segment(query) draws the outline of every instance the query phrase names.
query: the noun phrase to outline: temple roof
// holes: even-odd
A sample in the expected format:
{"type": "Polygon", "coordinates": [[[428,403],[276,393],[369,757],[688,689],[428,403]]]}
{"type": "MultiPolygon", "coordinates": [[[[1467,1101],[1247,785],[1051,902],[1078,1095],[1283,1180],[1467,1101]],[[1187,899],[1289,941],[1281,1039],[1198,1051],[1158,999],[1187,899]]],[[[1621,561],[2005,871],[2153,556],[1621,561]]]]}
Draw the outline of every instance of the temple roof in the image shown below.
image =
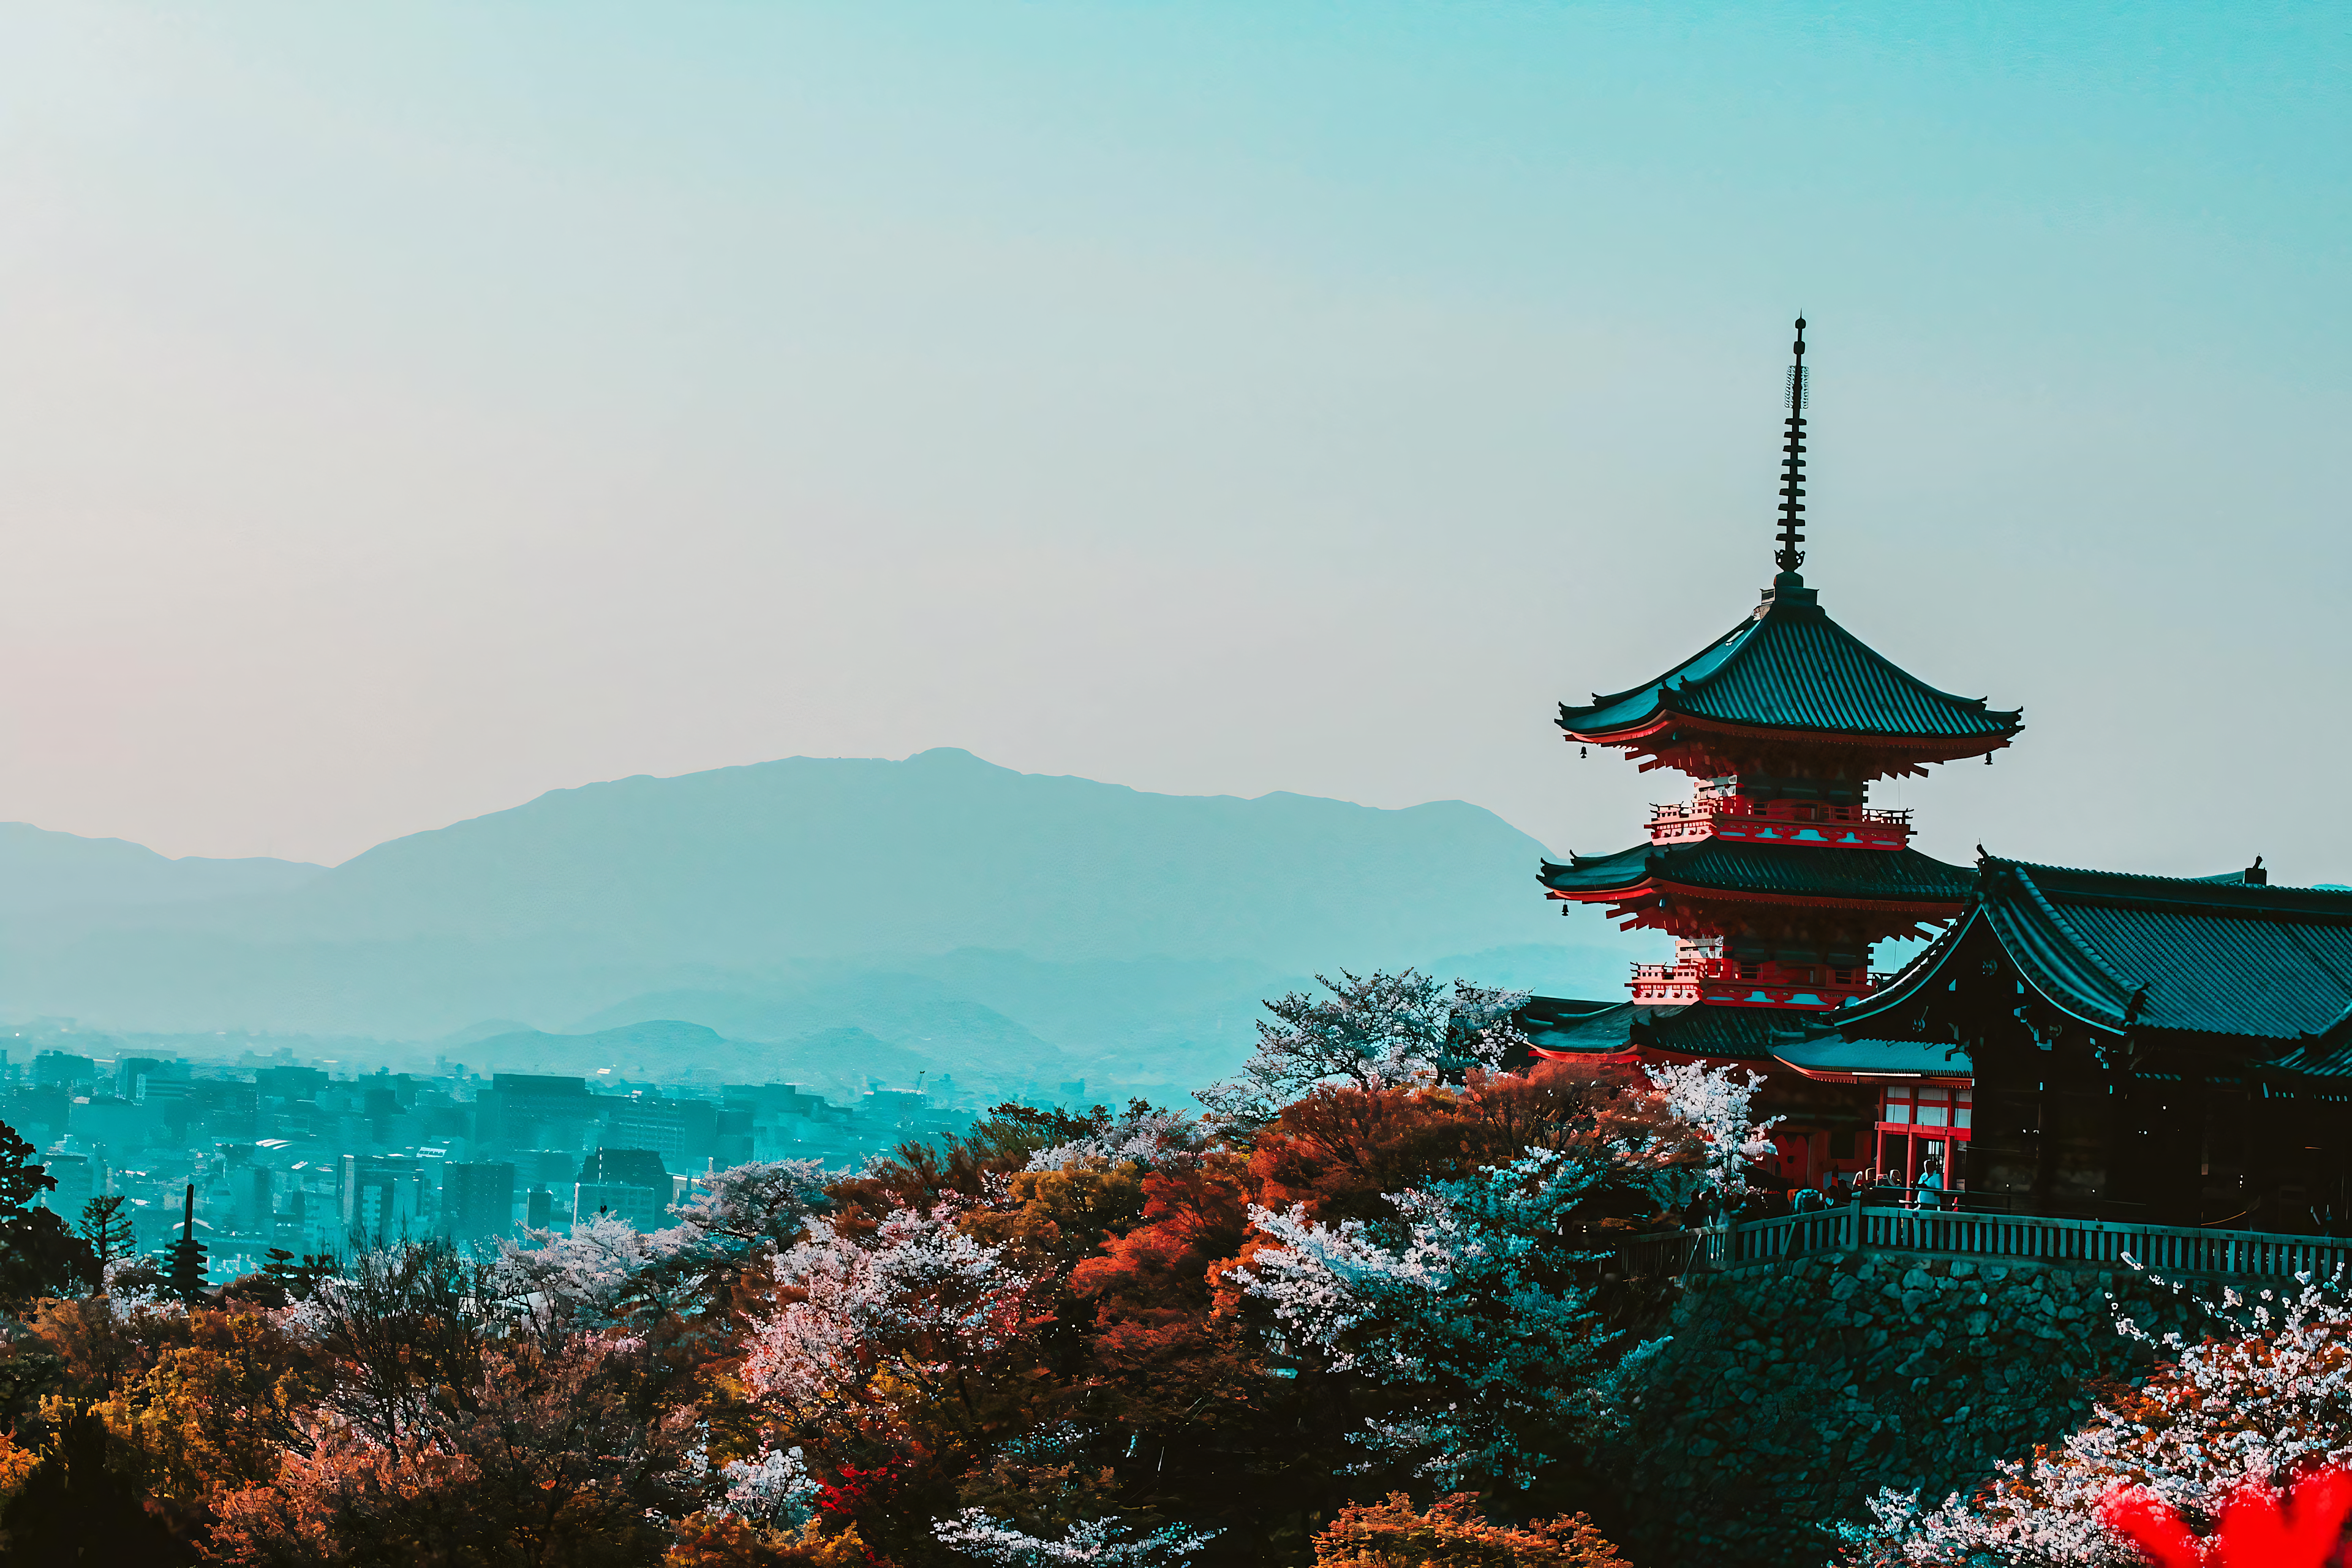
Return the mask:
{"type": "Polygon", "coordinates": [[[1748,727],[1867,736],[1972,740],[2006,738],[2021,728],[2020,710],[1990,710],[1985,700],[1955,696],[1922,683],[1868,647],[1820,609],[1815,592],[1787,573],[1758,610],[1710,646],[1649,682],[1612,695],[1596,694],[1590,706],[1560,705],[1559,725],[1576,738],[1596,740],[1644,728],[1671,714],[1685,714],[1748,727]]]}
{"type": "Polygon", "coordinates": [[[1630,894],[1645,884],[1664,883],[1745,894],[1961,905],[1976,884],[1968,869],[1937,860],[1916,851],[1751,845],[1709,839],[1687,846],[1662,847],[1645,843],[1605,857],[1572,857],[1567,865],[1543,861],[1538,879],[1553,890],[1597,900],[1621,889],[1630,894]]]}
{"type": "Polygon", "coordinates": [[[1773,1045],[1797,1039],[1820,1015],[1802,1016],[1774,1008],[1711,1006],[1706,1004],[1658,1006],[1534,996],[1521,1008],[1517,1022],[1538,1051],[1563,1055],[1605,1055],[1642,1048],[1692,1057],[1760,1060],[1772,1054],[1773,1045]]]}
{"type": "Polygon", "coordinates": [[[2062,1011],[2100,1029],[2118,1032],[2130,1027],[2297,1042],[2309,1072],[2352,1069],[2322,1068],[2316,1056],[2352,1029],[2352,891],[2268,886],[2244,879],[2167,878],[2043,866],[1988,857],[1979,863],[1979,899],[1965,922],[1945,935],[1880,996],[1843,1014],[1840,1022],[1861,1022],[1902,1009],[1912,997],[1936,986],[1941,967],[1979,925],[1989,930],[2028,984],[2062,1011]]]}
{"type": "Polygon", "coordinates": [[[1801,1037],[1770,1048],[1771,1057],[1808,1076],[1834,1081],[1895,1078],[1972,1078],[1973,1064],[1969,1051],[1948,1041],[1922,1042],[1874,1038],[1846,1039],[1833,1031],[1801,1037]]]}

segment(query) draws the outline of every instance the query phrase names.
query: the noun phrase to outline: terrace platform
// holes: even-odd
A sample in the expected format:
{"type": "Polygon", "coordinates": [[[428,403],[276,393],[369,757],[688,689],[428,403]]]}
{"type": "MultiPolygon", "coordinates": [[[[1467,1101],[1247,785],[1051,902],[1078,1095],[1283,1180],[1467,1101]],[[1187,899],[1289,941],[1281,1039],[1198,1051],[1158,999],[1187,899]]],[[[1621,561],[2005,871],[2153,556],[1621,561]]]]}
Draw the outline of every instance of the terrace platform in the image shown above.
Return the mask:
{"type": "Polygon", "coordinates": [[[1621,1280],[1653,1279],[1791,1263],[1832,1254],[1873,1252],[1964,1258],[1976,1260],[2141,1269],[2165,1279],[2294,1285],[2305,1279],[2319,1282],[2352,1269],[2352,1239],[1932,1209],[1852,1205],[1823,1212],[1634,1237],[1614,1247],[1605,1272],[1621,1280]]]}

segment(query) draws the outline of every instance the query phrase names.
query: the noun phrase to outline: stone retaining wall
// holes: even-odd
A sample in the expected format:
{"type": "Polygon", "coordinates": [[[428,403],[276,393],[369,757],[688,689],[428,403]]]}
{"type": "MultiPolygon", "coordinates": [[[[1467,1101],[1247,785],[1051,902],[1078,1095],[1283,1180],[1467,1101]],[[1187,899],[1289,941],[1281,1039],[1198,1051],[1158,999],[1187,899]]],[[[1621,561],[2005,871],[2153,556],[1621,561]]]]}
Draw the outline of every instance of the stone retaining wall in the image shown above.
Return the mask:
{"type": "Polygon", "coordinates": [[[2118,1310],[2152,1332],[2205,1331],[2195,1296],[2112,1268],[1851,1251],[1690,1277],[1653,1336],[1673,1336],[1629,1390],[1627,1435],[1609,1468],[1622,1483],[1621,1532],[1641,1568],[1814,1568],[1832,1556],[1828,1525],[1865,1516],[1865,1500],[1887,1486],[1941,1497],[1981,1481],[2000,1458],[2019,1458],[2081,1424],[2090,1406],[2090,1381],[2146,1373],[2148,1352],[2114,1328],[2118,1310]]]}

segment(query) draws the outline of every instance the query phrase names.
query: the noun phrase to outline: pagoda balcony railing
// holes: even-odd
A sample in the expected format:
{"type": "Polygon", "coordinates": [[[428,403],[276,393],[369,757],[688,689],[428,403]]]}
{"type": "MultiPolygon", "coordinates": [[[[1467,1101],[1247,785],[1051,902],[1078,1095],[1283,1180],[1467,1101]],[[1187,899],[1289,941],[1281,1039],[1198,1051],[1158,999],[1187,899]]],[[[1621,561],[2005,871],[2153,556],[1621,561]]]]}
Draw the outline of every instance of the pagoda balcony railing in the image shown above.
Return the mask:
{"type": "Polygon", "coordinates": [[[1688,802],[1653,805],[1649,828],[1654,844],[1690,843],[1714,837],[1731,842],[1784,844],[1811,847],[1899,849],[1908,846],[1912,816],[1908,810],[1881,810],[1853,805],[1784,800],[1762,802],[1735,795],[1701,795],[1688,802]]]}
{"type": "MultiPolygon", "coordinates": [[[[1619,1279],[1657,1279],[1729,1268],[1775,1265],[1809,1256],[1857,1251],[1930,1254],[2147,1271],[2158,1277],[2291,1281],[2301,1274],[2322,1279],[2352,1265],[2352,1239],[1975,1212],[1935,1207],[1931,1197],[1921,1206],[1850,1205],[1832,1209],[1723,1226],[1710,1226],[1632,1237],[1610,1250],[1602,1269],[1619,1279]]],[[[1968,1194],[1937,1194],[1948,1203],[1968,1194]]]]}
{"type": "Polygon", "coordinates": [[[1784,965],[1769,963],[1744,963],[1729,959],[1694,959],[1671,963],[1633,964],[1632,988],[1636,1004],[1658,1005],[1697,1004],[1828,1009],[1842,1006],[1869,994],[1893,977],[1889,973],[1858,968],[1784,965]]]}

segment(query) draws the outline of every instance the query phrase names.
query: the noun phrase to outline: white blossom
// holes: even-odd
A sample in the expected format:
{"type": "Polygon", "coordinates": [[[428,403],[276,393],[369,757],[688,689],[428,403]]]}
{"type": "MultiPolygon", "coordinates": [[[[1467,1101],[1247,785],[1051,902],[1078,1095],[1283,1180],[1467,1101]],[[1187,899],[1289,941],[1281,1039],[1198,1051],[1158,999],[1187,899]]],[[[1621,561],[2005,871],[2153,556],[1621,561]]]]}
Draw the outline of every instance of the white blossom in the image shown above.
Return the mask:
{"type": "Polygon", "coordinates": [[[1874,1523],[1850,1533],[1882,1558],[1922,1565],[1964,1563],[2002,1568],[2143,1568],[2140,1553],[2097,1521],[2098,1504],[2119,1485],[2141,1486],[2200,1529],[2207,1528],[2224,1500],[2247,1480],[2275,1486],[2307,1467],[2352,1463],[2352,1303],[2306,1279],[2292,1298],[2263,1292],[2252,1301],[2225,1291],[2218,1336],[2192,1345],[2175,1334],[2156,1342],[2129,1319],[2117,1318],[2118,1332],[2169,1350],[2177,1358],[2146,1391],[2160,1401],[2160,1413],[2137,1405],[2101,1405],[2087,1425],[2035,1461],[2004,1461],[1995,1484],[1971,1499],[1954,1495],[1936,1508],[1890,1490],[1873,1502],[1874,1523]]]}
{"type": "Polygon", "coordinates": [[[1038,1538],[991,1518],[983,1509],[972,1508],[933,1524],[933,1535],[952,1551],[1000,1568],[1180,1568],[1219,1533],[1171,1526],[1137,1538],[1116,1517],[1071,1524],[1059,1541],[1038,1538]]]}
{"type": "Polygon", "coordinates": [[[821,1485],[808,1472],[802,1449],[796,1447],[786,1450],[766,1449],[752,1459],[730,1461],[719,1473],[726,1487],[723,1498],[711,1511],[735,1515],[777,1528],[797,1531],[814,1516],[821,1485]]]}
{"type": "Polygon", "coordinates": [[[489,1275],[521,1314],[553,1324],[585,1325],[618,1321],[637,1306],[681,1309],[708,1292],[712,1279],[740,1266],[752,1256],[787,1247],[805,1231],[810,1217],[824,1201],[823,1167],[814,1161],[753,1162],[704,1177],[701,1192],[674,1210],[678,1223],[649,1234],[607,1214],[592,1216],[564,1230],[528,1230],[522,1239],[500,1238],[489,1275]]]}
{"type": "Polygon", "coordinates": [[[896,1210],[865,1240],[845,1237],[831,1221],[819,1221],[808,1239],[781,1255],[774,1268],[780,1292],[793,1298],[754,1324],[748,1337],[744,1378],[755,1393],[797,1407],[814,1407],[866,1386],[880,1368],[894,1380],[922,1388],[1001,1347],[1024,1326],[1027,1300],[1037,1283],[996,1247],[981,1244],[955,1228],[953,1209],[944,1204],[930,1211],[896,1210]]]}
{"type": "Polygon", "coordinates": [[[1198,1164],[1203,1148],[1200,1120],[1171,1111],[1151,1110],[1121,1116],[1094,1134],[1036,1152],[1026,1163],[1030,1172],[1050,1172],[1081,1168],[1106,1168],[1131,1163],[1150,1170],[1180,1169],[1198,1164]]]}
{"type": "Polygon", "coordinates": [[[1328,996],[1296,992],[1265,1004],[1276,1019],[1258,1022],[1259,1047],[1235,1078],[1199,1091],[1195,1098],[1223,1121],[1238,1129],[1261,1125],[1316,1084],[1338,1082],[1369,1089],[1458,1079],[1469,1069],[1494,1070],[1528,1044],[1513,1019],[1529,994],[1479,986],[1457,978],[1449,995],[1435,979],[1410,970],[1361,976],[1342,970],[1338,979],[1317,976],[1328,996]]]}
{"type": "Polygon", "coordinates": [[[103,1285],[114,1313],[123,1316],[142,1312],[163,1317],[185,1316],[187,1305],[153,1273],[154,1259],[133,1255],[107,1259],[102,1271],[103,1285]],[[131,1282],[144,1278],[147,1282],[144,1289],[131,1282]]]}
{"type": "MultiPolygon", "coordinates": [[[[1773,1151],[1768,1131],[1782,1119],[1756,1120],[1752,1104],[1764,1079],[1734,1066],[1712,1067],[1703,1064],[1647,1064],[1642,1069],[1674,1117],[1700,1131],[1707,1145],[1706,1170],[1717,1191],[1728,1198],[1746,1191],[1748,1169],[1773,1151]]],[[[1666,1198],[1654,1188],[1653,1195],[1666,1198]]]]}
{"type": "Polygon", "coordinates": [[[1252,1221],[1276,1245],[1230,1277],[1270,1306],[1286,1339],[1317,1352],[1332,1371],[1356,1373],[1402,1396],[1407,1409],[1370,1424],[1361,1439],[1376,1451],[1416,1458],[1423,1472],[1451,1487],[1473,1473],[1510,1477],[1522,1484],[1553,1455],[1546,1447],[1590,1423],[1588,1375],[1601,1363],[1606,1339],[1591,1307],[1591,1292],[1568,1276],[1578,1256],[1560,1237],[1561,1222],[1609,1173],[1599,1159],[1530,1147],[1517,1162],[1386,1196],[1398,1214],[1395,1222],[1314,1222],[1297,1205],[1285,1213],[1253,1207],[1252,1221]]]}
{"type": "Polygon", "coordinates": [[[649,1234],[607,1214],[575,1223],[567,1232],[529,1229],[521,1242],[501,1237],[489,1274],[518,1312],[551,1326],[613,1321],[623,1315],[638,1277],[649,1267],[677,1255],[683,1240],[676,1228],[649,1234]]]}
{"type": "Polygon", "coordinates": [[[820,1161],[751,1162],[699,1178],[698,1194],[673,1210],[679,1217],[677,1245],[683,1247],[707,1247],[740,1253],[761,1246],[780,1250],[795,1242],[824,1203],[825,1174],[820,1161]]]}

